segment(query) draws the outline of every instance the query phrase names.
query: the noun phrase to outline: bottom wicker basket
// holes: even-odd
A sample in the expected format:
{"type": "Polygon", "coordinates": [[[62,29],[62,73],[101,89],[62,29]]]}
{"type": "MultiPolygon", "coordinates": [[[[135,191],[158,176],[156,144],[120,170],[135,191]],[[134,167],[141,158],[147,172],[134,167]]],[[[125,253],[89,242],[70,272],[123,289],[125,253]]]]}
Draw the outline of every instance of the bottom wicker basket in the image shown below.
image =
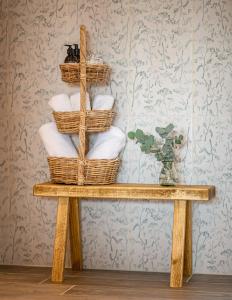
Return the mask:
{"type": "MultiPolygon", "coordinates": [[[[116,182],[117,175],[121,159],[117,158],[112,160],[103,159],[95,160],[85,160],[84,173],[84,185],[100,185],[111,184],[116,182]]],[[[48,163],[50,171],[51,181],[55,183],[75,184],[79,184],[78,179],[78,168],[80,161],[78,158],[51,157],[48,157],[48,163]]]]}

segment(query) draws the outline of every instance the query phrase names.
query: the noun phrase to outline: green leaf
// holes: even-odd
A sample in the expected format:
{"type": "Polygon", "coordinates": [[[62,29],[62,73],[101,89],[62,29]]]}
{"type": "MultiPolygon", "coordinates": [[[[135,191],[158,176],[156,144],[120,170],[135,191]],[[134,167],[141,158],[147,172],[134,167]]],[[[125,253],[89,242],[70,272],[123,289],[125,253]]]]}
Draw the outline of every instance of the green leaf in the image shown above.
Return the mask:
{"type": "Polygon", "coordinates": [[[170,148],[173,144],[173,138],[167,138],[165,141],[165,145],[170,146],[170,148]]]}
{"type": "Polygon", "coordinates": [[[183,139],[183,137],[181,134],[178,138],[176,135],[175,140],[175,144],[181,144],[183,139]]]}
{"type": "Polygon", "coordinates": [[[137,129],[135,133],[135,136],[139,143],[140,141],[141,143],[144,142],[144,136],[145,138],[144,133],[142,130],[138,129],[137,129]]]}
{"type": "Polygon", "coordinates": [[[156,156],[157,161],[162,161],[163,160],[163,156],[161,152],[160,151],[155,153],[155,158],[156,156]]]}
{"type": "Polygon", "coordinates": [[[138,137],[139,139],[138,141],[142,144],[140,148],[142,149],[140,150],[146,153],[146,154],[151,153],[151,148],[154,144],[154,136],[152,135],[147,135],[143,134],[143,135],[139,133],[138,137]]]}
{"type": "Polygon", "coordinates": [[[162,148],[163,158],[163,160],[169,161],[173,161],[175,157],[174,151],[171,145],[167,143],[167,139],[166,141],[162,148]]]}
{"type": "Polygon", "coordinates": [[[131,140],[135,139],[135,132],[131,131],[129,132],[128,133],[128,138],[133,139],[131,140]]]}
{"type": "Polygon", "coordinates": [[[163,138],[164,138],[166,134],[165,129],[160,127],[156,127],[155,129],[158,134],[163,138]]]}
{"type": "Polygon", "coordinates": [[[177,137],[175,137],[175,144],[181,144],[181,142],[179,138],[177,137]]]}
{"type": "Polygon", "coordinates": [[[146,152],[147,148],[145,144],[142,144],[140,147],[140,148],[142,152],[146,152]]]}
{"type": "Polygon", "coordinates": [[[174,126],[171,122],[165,129],[168,134],[174,129],[174,126]]]}
{"type": "Polygon", "coordinates": [[[147,135],[146,141],[145,141],[147,145],[151,145],[150,146],[154,145],[155,140],[153,135],[149,135],[148,137],[147,135]]]}
{"type": "Polygon", "coordinates": [[[167,136],[174,128],[174,126],[171,122],[169,125],[164,128],[160,127],[156,127],[156,132],[163,138],[167,137],[167,136]]]}

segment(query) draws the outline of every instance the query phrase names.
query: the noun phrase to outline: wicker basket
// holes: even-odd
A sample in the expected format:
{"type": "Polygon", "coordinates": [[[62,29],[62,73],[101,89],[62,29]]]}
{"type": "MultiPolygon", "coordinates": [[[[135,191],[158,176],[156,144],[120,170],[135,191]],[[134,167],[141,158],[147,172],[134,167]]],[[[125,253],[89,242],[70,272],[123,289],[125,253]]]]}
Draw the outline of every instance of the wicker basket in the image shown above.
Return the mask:
{"type": "MultiPolygon", "coordinates": [[[[101,132],[105,131],[109,129],[112,123],[115,113],[111,110],[94,110],[90,111],[86,111],[86,131],[89,132],[101,132]]],[[[58,131],[62,133],[74,134],[79,132],[80,118],[80,114],[79,110],[74,112],[53,112],[53,114],[57,127],[58,131]]]]}
{"type": "Polygon", "coordinates": [[[54,112],[54,116],[59,131],[64,133],[79,133],[79,137],[80,143],[78,151],[79,151],[79,158],[48,157],[48,161],[52,183],[59,183],[85,185],[90,184],[113,184],[116,180],[120,161],[118,158],[111,160],[102,159],[98,160],[89,160],[85,157],[88,147],[88,143],[87,132],[97,132],[106,130],[110,127],[114,114],[112,111],[86,111],[86,94],[87,82],[94,83],[106,83],[109,76],[109,67],[105,65],[86,65],[86,33],[85,26],[81,26],[80,31],[80,64],[64,64],[60,66],[63,80],[70,83],[80,83],[80,112],[54,112]]]}
{"type": "MultiPolygon", "coordinates": [[[[104,85],[108,83],[110,75],[110,69],[108,65],[104,64],[86,64],[86,79],[87,83],[89,83],[99,85],[104,85]]],[[[80,83],[80,64],[78,63],[66,63],[60,65],[61,75],[62,73],[62,79],[63,81],[71,84],[75,84],[80,83]]]]}
{"type": "MultiPolygon", "coordinates": [[[[102,185],[115,183],[120,163],[120,161],[118,158],[113,160],[84,160],[84,184],[89,185],[97,184],[102,185]]],[[[57,183],[74,184],[83,185],[80,181],[80,177],[78,176],[79,172],[79,168],[82,163],[80,159],[76,158],[48,157],[48,161],[50,172],[52,182],[57,183]]]]}

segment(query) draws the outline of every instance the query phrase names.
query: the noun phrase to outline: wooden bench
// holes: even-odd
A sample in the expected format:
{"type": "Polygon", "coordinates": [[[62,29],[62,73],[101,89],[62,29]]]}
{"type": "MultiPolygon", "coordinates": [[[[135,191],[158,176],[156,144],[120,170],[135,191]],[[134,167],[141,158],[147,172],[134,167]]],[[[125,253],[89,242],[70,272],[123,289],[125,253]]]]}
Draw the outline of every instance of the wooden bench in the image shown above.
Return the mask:
{"type": "Polygon", "coordinates": [[[174,201],[174,213],[172,243],[171,268],[170,287],[182,287],[183,281],[183,276],[191,277],[192,273],[192,201],[209,201],[215,194],[215,188],[211,186],[180,185],[173,187],[166,187],[158,185],[144,184],[115,184],[103,186],[99,185],[95,186],[85,186],[69,185],[46,183],[41,183],[34,186],[33,192],[35,196],[44,197],[58,197],[58,204],[56,230],[54,246],[52,273],[52,282],[62,282],[64,269],[68,220],[69,222],[72,270],[82,270],[82,256],[81,243],[80,220],[80,214],[79,210],[81,198],[112,199],[140,200],[142,199],[174,201]]]}

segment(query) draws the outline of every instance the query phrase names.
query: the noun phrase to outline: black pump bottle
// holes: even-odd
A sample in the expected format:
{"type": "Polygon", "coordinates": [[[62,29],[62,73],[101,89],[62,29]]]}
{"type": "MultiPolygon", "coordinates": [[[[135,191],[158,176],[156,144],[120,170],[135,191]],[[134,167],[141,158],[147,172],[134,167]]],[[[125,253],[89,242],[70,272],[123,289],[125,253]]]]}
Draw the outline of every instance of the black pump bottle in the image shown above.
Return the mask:
{"type": "Polygon", "coordinates": [[[72,45],[67,44],[64,46],[68,47],[67,51],[67,55],[64,61],[64,63],[71,63],[76,62],[76,60],[74,56],[74,48],[73,50],[72,45]]]}

